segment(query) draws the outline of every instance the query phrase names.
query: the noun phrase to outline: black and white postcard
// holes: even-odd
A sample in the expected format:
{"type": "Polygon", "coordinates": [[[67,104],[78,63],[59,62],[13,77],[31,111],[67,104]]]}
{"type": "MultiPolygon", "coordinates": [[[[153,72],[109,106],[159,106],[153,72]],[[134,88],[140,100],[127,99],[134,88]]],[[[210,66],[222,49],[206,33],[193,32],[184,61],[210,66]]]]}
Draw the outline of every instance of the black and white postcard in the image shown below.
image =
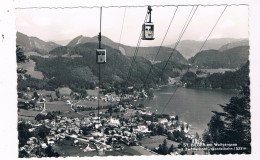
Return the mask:
{"type": "Polygon", "coordinates": [[[34,2],[28,3],[17,1],[13,9],[6,12],[13,14],[13,19],[9,20],[15,28],[9,35],[2,34],[2,43],[12,35],[13,39],[13,50],[8,54],[12,56],[12,71],[14,75],[10,81],[13,85],[11,106],[5,104],[2,109],[12,108],[13,122],[16,147],[12,149],[16,158],[33,158],[60,157],[69,158],[118,157],[147,158],[166,157],[170,159],[177,157],[197,158],[206,155],[207,159],[212,156],[247,157],[257,150],[252,146],[253,136],[257,130],[252,135],[252,107],[256,107],[257,103],[251,99],[254,93],[252,85],[260,87],[254,84],[256,75],[251,66],[256,60],[251,58],[251,54],[250,9],[250,4],[246,1],[235,1],[218,3],[214,1],[206,3],[200,2],[175,2],[151,1],[131,3],[127,2],[117,3],[113,2],[79,3],[46,3],[38,4],[34,2]]]}

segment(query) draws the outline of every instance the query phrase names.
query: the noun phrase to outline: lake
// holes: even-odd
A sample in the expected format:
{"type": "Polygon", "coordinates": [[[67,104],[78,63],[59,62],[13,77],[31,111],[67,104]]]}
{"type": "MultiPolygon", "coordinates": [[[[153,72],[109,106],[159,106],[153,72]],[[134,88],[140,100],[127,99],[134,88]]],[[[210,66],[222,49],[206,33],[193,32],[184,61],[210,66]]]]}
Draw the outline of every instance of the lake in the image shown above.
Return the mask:
{"type": "Polygon", "coordinates": [[[166,107],[163,109],[171,97],[174,90],[174,86],[164,86],[154,92],[155,97],[151,100],[147,101],[146,106],[148,111],[154,112],[161,113],[165,113],[169,114],[178,115],[180,120],[192,125],[192,129],[191,132],[192,134],[197,132],[201,135],[207,127],[207,123],[209,122],[211,117],[214,114],[210,111],[216,110],[214,111],[222,111],[221,107],[217,104],[224,104],[228,103],[230,98],[238,93],[238,92],[234,90],[214,89],[200,89],[180,88],[174,93],[173,97],[166,107]]]}

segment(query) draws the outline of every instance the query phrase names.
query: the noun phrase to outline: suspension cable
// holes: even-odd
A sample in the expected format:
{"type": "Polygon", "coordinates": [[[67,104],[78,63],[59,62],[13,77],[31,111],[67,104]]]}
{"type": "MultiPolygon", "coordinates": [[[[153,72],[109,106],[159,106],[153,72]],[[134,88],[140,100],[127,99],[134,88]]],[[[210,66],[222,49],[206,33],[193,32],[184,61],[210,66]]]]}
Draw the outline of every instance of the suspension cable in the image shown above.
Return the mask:
{"type": "MultiPolygon", "coordinates": [[[[162,46],[167,35],[173,20],[175,16],[178,9],[178,6],[177,6],[175,11],[168,26],[167,30],[164,36],[163,41],[162,41],[160,46],[154,59],[153,58],[153,62],[150,67],[149,73],[148,73],[144,83],[143,82],[143,86],[145,86],[149,76],[152,70],[153,66],[153,64],[157,58],[158,55],[162,46]]],[[[132,112],[130,116],[131,118],[132,114],[132,112]]]]}
{"type": "Polygon", "coordinates": [[[198,6],[196,8],[192,15],[191,14],[192,13],[194,6],[193,7],[185,23],[184,28],[183,28],[181,33],[180,36],[179,36],[174,48],[173,49],[167,61],[166,62],[166,63],[163,69],[162,70],[161,74],[160,74],[159,78],[163,75],[164,71],[166,68],[174,52],[182,38],[184,34],[192,19],[194,15],[197,10],[198,6]],[[191,17],[189,20],[190,15],[191,15],[191,17]]]}
{"type": "Polygon", "coordinates": [[[124,10],[123,20],[121,28],[121,33],[120,34],[118,46],[118,51],[121,43],[121,38],[124,25],[125,18],[126,10],[126,6],[124,10]]]}
{"type": "Polygon", "coordinates": [[[160,51],[161,48],[168,33],[169,29],[171,26],[173,20],[175,16],[178,9],[178,6],[177,6],[175,11],[172,17],[166,32],[160,46],[154,59],[153,60],[153,61],[151,65],[148,73],[144,82],[144,86],[145,86],[150,75],[152,71],[154,65],[153,65],[156,60],[158,55],[159,55],[160,51]]]}
{"type": "Polygon", "coordinates": [[[206,43],[208,39],[212,33],[218,23],[220,19],[224,13],[227,7],[227,4],[226,6],[217,20],[215,24],[209,34],[201,47],[198,52],[195,56],[193,59],[192,63],[190,64],[193,64],[198,54],[199,53],[200,53],[202,49],[206,43]]]}
{"type": "MultiPolygon", "coordinates": [[[[100,66],[100,64],[98,64],[99,76],[99,81],[98,85],[99,83],[98,92],[98,124],[100,121],[99,111],[100,105],[100,86],[101,76],[100,69],[101,71],[100,66]]],[[[101,49],[101,34],[102,20],[102,7],[100,7],[100,25],[99,40],[99,49],[101,49]]]]}
{"type": "MultiPolygon", "coordinates": [[[[162,70],[161,74],[160,74],[158,79],[157,80],[155,84],[158,84],[160,79],[162,76],[166,67],[168,64],[168,63],[170,60],[173,54],[181,39],[186,30],[190,23],[194,15],[197,10],[198,6],[196,8],[193,13],[194,14],[191,14],[194,8],[194,6],[193,6],[187,18],[185,23],[179,36],[176,43],[175,42],[175,46],[172,51],[165,65],[162,70]]],[[[147,98],[144,102],[144,106],[147,102],[147,98]]]]}
{"type": "MultiPolygon", "coordinates": [[[[227,7],[227,4],[226,6],[220,15],[215,24],[211,30],[209,34],[201,47],[199,51],[194,58],[192,63],[190,64],[193,64],[195,60],[196,59],[198,54],[202,49],[206,43],[208,39],[212,33],[218,23],[220,19],[224,13],[227,7]]],[[[163,113],[165,109],[171,101],[174,96],[174,94],[177,90],[179,87],[178,85],[175,90],[174,88],[174,91],[172,95],[163,108],[163,109],[161,113],[161,114],[163,113]]],[[[185,74],[183,74],[183,76],[189,71],[189,67],[185,74]]]]}
{"type": "MultiPolygon", "coordinates": [[[[130,78],[133,66],[138,52],[141,40],[142,32],[142,31],[141,29],[140,35],[138,40],[137,45],[135,49],[135,52],[131,62],[131,65],[130,65],[126,80],[125,85],[125,87],[128,83],[129,78],[130,78]]],[[[144,24],[146,21],[148,16],[148,12],[145,17],[144,24]]]]}

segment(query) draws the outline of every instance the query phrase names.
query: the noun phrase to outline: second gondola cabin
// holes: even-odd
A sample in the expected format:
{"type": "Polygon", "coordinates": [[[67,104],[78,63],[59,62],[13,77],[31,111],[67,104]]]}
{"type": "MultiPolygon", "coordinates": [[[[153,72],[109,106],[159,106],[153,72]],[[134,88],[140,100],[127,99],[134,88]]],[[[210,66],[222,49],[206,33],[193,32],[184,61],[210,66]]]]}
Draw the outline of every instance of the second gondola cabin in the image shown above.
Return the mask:
{"type": "Polygon", "coordinates": [[[150,22],[147,22],[143,24],[142,27],[142,40],[154,40],[154,24],[150,22]]]}
{"type": "Polygon", "coordinates": [[[99,64],[105,64],[106,62],[106,49],[97,49],[96,52],[96,62],[99,64]]]}

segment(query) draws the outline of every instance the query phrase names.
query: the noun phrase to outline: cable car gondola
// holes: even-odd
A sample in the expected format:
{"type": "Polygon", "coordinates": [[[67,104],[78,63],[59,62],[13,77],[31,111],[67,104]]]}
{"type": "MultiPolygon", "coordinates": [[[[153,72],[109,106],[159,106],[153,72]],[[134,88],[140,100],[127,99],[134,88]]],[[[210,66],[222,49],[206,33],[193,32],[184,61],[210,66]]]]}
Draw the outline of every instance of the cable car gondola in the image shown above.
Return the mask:
{"type": "Polygon", "coordinates": [[[106,62],[106,49],[102,49],[101,46],[101,31],[98,36],[99,43],[99,47],[96,51],[96,63],[99,64],[105,64],[106,62]]]}
{"type": "Polygon", "coordinates": [[[105,64],[106,62],[106,49],[97,49],[96,52],[96,56],[97,64],[105,64]]]}
{"type": "Polygon", "coordinates": [[[144,23],[142,26],[142,40],[154,40],[154,25],[151,21],[151,13],[152,9],[151,6],[148,6],[149,21],[144,23]]]}

